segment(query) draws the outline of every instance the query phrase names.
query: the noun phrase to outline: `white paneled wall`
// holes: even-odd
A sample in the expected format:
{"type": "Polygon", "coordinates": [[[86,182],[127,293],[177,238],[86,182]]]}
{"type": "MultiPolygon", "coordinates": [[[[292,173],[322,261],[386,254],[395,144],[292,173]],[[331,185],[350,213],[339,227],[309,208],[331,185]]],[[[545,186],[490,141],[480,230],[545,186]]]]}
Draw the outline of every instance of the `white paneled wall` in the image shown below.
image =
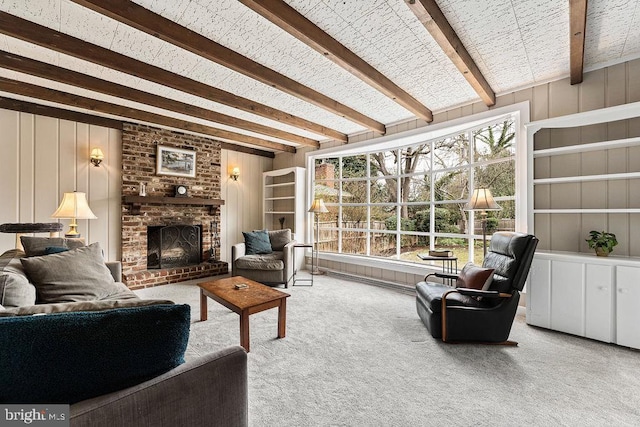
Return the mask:
{"type": "Polygon", "coordinates": [[[262,172],[273,170],[273,160],[269,158],[223,149],[221,155],[221,196],[225,203],[221,208],[221,260],[230,262],[231,245],[243,241],[242,231],[248,231],[262,228],[262,172]],[[240,171],[240,178],[235,182],[229,177],[233,167],[238,167],[240,171]]]}
{"type": "MultiPolygon", "coordinates": [[[[0,109],[0,145],[2,149],[0,172],[0,223],[37,222],[56,222],[50,217],[58,205],[64,192],[77,191],[86,192],[91,209],[98,217],[94,220],[78,220],[78,229],[87,242],[99,242],[108,260],[115,260],[120,258],[121,200],[120,194],[121,180],[121,132],[114,129],[8,110],[0,109]],[[101,148],[106,156],[99,168],[90,164],[89,155],[91,148],[101,148]]],[[[0,251],[12,248],[15,242],[14,234],[0,234],[0,251]]],[[[67,230],[70,220],[60,220],[67,230]]]]}

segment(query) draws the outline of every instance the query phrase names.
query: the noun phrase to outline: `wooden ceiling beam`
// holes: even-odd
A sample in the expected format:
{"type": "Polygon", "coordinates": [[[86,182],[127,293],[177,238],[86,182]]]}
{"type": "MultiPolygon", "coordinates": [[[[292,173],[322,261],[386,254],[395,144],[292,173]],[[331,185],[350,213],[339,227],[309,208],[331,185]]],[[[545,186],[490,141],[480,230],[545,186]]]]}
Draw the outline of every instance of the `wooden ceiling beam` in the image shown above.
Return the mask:
{"type": "Polygon", "coordinates": [[[570,62],[570,81],[571,85],[578,84],[583,81],[584,47],[585,43],[585,36],[587,13],[587,0],[570,0],[570,62]]]}
{"type": "Polygon", "coordinates": [[[250,59],[198,33],[178,24],[128,0],[71,0],[74,2],[167,42],[173,44],[209,60],[308,102],[380,134],[384,134],[387,130],[383,124],[321,93],[250,59]]]}
{"type": "Polygon", "coordinates": [[[129,107],[122,106],[77,95],[47,88],[20,81],[0,77],[0,91],[7,92],[28,97],[112,115],[120,117],[198,133],[237,142],[284,152],[296,153],[296,149],[294,147],[242,134],[174,118],[129,107]]]}
{"type": "Polygon", "coordinates": [[[112,51],[4,12],[0,10],[0,33],[106,67],[188,93],[203,98],[295,127],[344,142],[348,141],[347,135],[337,131],[307,120],[219,89],[214,87],[112,51]]]}
{"type": "Polygon", "coordinates": [[[74,111],[45,105],[38,104],[6,97],[0,97],[0,108],[9,110],[22,112],[71,121],[121,130],[123,129],[123,121],[74,111]]]}
{"type": "MultiPolygon", "coordinates": [[[[0,96],[0,108],[9,110],[22,112],[66,120],[73,121],[99,126],[122,130],[124,125],[122,121],[59,108],[29,102],[0,96]]],[[[274,152],[262,150],[241,145],[219,141],[222,149],[233,151],[246,153],[269,158],[275,158],[274,152]]]]}
{"type": "Polygon", "coordinates": [[[148,105],[182,114],[191,116],[270,136],[294,143],[318,148],[320,144],[315,140],[220,113],[200,107],[163,97],[77,72],[0,50],[0,67],[78,87],[148,105]]]}
{"type": "Polygon", "coordinates": [[[481,98],[487,106],[491,106],[495,104],[495,93],[480,71],[461,41],[438,6],[435,0],[405,0],[409,7],[446,54],[481,98]]]}
{"type": "Polygon", "coordinates": [[[289,33],[332,61],[396,102],[417,116],[429,122],[433,121],[433,112],[368,63],[317,26],[282,0],[238,0],[243,4],[289,33]]]}

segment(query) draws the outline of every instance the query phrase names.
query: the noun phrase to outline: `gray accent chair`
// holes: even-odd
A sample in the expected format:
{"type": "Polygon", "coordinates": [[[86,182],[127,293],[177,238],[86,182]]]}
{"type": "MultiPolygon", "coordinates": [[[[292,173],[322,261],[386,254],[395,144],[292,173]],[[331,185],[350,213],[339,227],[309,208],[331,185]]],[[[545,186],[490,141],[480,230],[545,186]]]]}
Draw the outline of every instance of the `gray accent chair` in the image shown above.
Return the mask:
{"type": "Polygon", "coordinates": [[[297,242],[292,239],[290,230],[276,230],[268,232],[273,251],[268,254],[247,255],[245,242],[232,245],[231,252],[231,256],[232,276],[241,276],[269,286],[276,286],[283,285],[286,289],[294,274],[293,256],[294,246],[297,242]]]}

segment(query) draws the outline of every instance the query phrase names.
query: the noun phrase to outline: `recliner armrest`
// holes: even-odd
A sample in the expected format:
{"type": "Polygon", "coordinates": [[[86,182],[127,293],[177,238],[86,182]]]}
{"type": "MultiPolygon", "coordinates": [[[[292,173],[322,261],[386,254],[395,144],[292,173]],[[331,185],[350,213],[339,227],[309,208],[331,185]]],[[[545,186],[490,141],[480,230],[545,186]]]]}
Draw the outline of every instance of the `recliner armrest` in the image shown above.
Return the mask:
{"type": "Polygon", "coordinates": [[[484,290],[480,290],[469,288],[455,288],[460,294],[468,296],[480,297],[489,298],[508,298],[513,295],[508,293],[503,293],[496,291],[484,290]]]}

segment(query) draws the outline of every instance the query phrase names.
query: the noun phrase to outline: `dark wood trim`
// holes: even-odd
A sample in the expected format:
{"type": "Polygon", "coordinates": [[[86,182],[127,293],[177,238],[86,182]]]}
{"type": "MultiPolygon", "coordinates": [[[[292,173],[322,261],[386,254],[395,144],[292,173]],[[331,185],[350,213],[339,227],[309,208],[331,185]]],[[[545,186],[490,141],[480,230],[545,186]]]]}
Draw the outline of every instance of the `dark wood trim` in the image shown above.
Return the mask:
{"type": "Polygon", "coordinates": [[[435,0],[405,0],[408,6],[413,12],[446,54],[481,98],[487,106],[491,106],[495,104],[495,93],[484,77],[457,35],[438,6],[435,0]]]}
{"type": "Polygon", "coordinates": [[[584,47],[585,41],[585,37],[587,13],[587,0],[570,0],[570,81],[571,85],[578,84],[583,81],[584,47]]]}
{"type": "Polygon", "coordinates": [[[62,109],[10,98],[0,97],[0,108],[60,119],[79,122],[93,125],[122,130],[123,126],[123,122],[118,120],[62,109]]]}
{"type": "Polygon", "coordinates": [[[219,141],[221,145],[221,149],[225,149],[227,150],[239,152],[265,157],[271,158],[275,158],[275,153],[273,152],[261,150],[254,148],[233,144],[222,141],[219,141]]]}
{"type": "Polygon", "coordinates": [[[321,29],[305,17],[283,1],[259,0],[238,0],[243,4],[300,40],[388,97],[417,116],[429,122],[433,121],[433,114],[429,109],[364,60],[321,29]]]}
{"type": "Polygon", "coordinates": [[[244,111],[264,117],[340,141],[348,142],[347,135],[324,126],[236,95],[140,61],[112,51],[4,12],[0,10],[0,33],[97,64],[188,93],[244,111]]]}
{"type": "Polygon", "coordinates": [[[93,99],[73,94],[55,90],[23,82],[0,77],[0,90],[25,96],[99,112],[183,130],[186,130],[228,140],[249,144],[280,151],[296,153],[295,147],[225,130],[220,129],[205,125],[189,122],[171,117],[93,99]]]}
{"type": "Polygon", "coordinates": [[[125,24],[212,61],[287,93],[383,135],[386,131],[385,125],[319,92],[244,56],[202,35],[130,1],[114,0],[71,0],[74,2],[117,21],[125,24]]]}
{"type": "Polygon", "coordinates": [[[209,208],[211,216],[216,214],[219,206],[224,205],[225,201],[221,199],[211,199],[191,197],[174,197],[152,196],[145,196],[125,195],[123,198],[123,204],[130,204],[130,214],[135,215],[141,214],[140,213],[141,206],[145,204],[166,205],[208,206],[209,208]]]}
{"type": "Polygon", "coordinates": [[[294,143],[310,146],[315,148],[319,148],[319,142],[315,140],[220,113],[200,107],[167,98],[70,70],[0,50],[0,67],[36,76],[117,97],[167,110],[200,118],[246,130],[270,136],[294,143]]]}

